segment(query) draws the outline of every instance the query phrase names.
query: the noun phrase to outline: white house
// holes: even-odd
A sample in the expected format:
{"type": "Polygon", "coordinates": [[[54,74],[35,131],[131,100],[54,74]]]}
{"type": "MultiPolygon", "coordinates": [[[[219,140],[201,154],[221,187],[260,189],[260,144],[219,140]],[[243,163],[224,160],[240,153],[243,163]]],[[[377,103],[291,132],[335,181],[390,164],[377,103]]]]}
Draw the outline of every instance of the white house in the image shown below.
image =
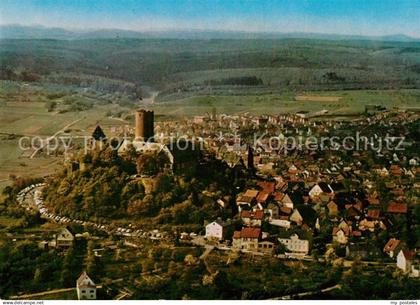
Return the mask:
{"type": "Polygon", "coordinates": [[[411,268],[411,261],[413,257],[413,253],[408,250],[404,249],[405,250],[400,250],[397,256],[397,267],[404,271],[405,272],[409,272],[411,268]]]}
{"type": "Polygon", "coordinates": [[[301,225],[303,222],[303,218],[299,212],[298,209],[294,209],[293,213],[291,214],[290,219],[291,222],[295,222],[296,224],[301,225]]]}
{"type": "Polygon", "coordinates": [[[333,241],[341,244],[345,244],[348,242],[349,230],[345,230],[341,228],[335,227],[333,229],[333,241]]]}
{"type": "Polygon", "coordinates": [[[288,194],[285,194],[283,198],[281,200],[282,205],[285,207],[287,207],[293,209],[294,205],[293,206],[293,202],[288,194]]]}
{"type": "Polygon", "coordinates": [[[262,221],[264,217],[264,211],[262,210],[248,211],[250,210],[243,210],[240,215],[243,222],[245,226],[251,226],[260,227],[262,223],[262,221]]]}
{"type": "Polygon", "coordinates": [[[291,224],[289,220],[280,218],[278,219],[271,219],[269,223],[272,225],[289,229],[291,224]]]}
{"type": "Polygon", "coordinates": [[[330,185],[326,183],[321,182],[312,187],[312,188],[308,193],[310,197],[311,198],[313,199],[320,196],[321,194],[332,195],[334,192],[330,185]]]}
{"type": "Polygon", "coordinates": [[[278,238],[279,242],[283,244],[290,251],[294,253],[304,254],[306,255],[309,251],[309,241],[307,240],[301,239],[300,240],[298,234],[294,234],[289,237],[291,238],[278,238]]]}
{"type": "Polygon", "coordinates": [[[76,284],[77,294],[79,300],[95,300],[96,298],[96,286],[92,279],[88,276],[86,272],[83,272],[77,280],[76,284]]]}
{"type": "Polygon", "coordinates": [[[235,231],[233,237],[232,241],[232,245],[234,249],[240,249],[258,251],[258,244],[261,237],[261,229],[259,228],[245,227],[240,231],[235,231]]]}
{"type": "Polygon", "coordinates": [[[225,235],[225,230],[227,225],[226,223],[221,221],[222,220],[216,220],[206,225],[206,230],[205,237],[209,239],[219,240],[223,240],[225,235]]]}
{"type": "Polygon", "coordinates": [[[317,197],[321,194],[323,193],[323,192],[319,185],[317,183],[309,192],[309,196],[312,198],[317,197]]]}

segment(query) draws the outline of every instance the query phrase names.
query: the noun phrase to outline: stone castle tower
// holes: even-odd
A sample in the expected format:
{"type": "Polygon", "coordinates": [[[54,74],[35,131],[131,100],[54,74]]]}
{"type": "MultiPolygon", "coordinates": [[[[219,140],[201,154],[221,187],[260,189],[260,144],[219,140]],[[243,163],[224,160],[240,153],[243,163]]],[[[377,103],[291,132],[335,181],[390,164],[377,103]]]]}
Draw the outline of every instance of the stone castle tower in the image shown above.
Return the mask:
{"type": "Polygon", "coordinates": [[[155,112],[142,109],[141,110],[137,110],[135,114],[135,139],[139,141],[148,141],[153,139],[154,135],[154,113],[155,112]]]}

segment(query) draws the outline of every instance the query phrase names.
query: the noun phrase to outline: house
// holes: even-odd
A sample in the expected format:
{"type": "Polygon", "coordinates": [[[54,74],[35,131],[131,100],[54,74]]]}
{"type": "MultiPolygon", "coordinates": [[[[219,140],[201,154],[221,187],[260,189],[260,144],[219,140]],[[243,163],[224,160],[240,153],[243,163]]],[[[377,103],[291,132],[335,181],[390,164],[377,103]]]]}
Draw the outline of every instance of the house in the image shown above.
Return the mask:
{"type": "Polygon", "coordinates": [[[280,238],[278,239],[280,243],[284,245],[287,249],[287,250],[291,252],[305,255],[308,254],[309,250],[309,241],[307,240],[301,239],[300,240],[298,234],[294,234],[289,237],[291,238],[280,238]]]}
{"type": "Polygon", "coordinates": [[[88,276],[86,272],[82,272],[82,273],[78,279],[77,278],[76,285],[77,295],[79,300],[95,300],[96,298],[96,286],[92,279],[88,276]]]}
{"type": "Polygon", "coordinates": [[[420,275],[420,261],[418,257],[417,257],[412,261],[410,275],[412,277],[419,277],[420,275]]]}
{"type": "Polygon", "coordinates": [[[361,231],[365,231],[368,230],[372,232],[374,232],[376,228],[383,229],[381,230],[386,230],[386,227],[382,221],[378,220],[373,220],[363,219],[359,222],[358,226],[361,231]]]}
{"type": "Polygon", "coordinates": [[[333,241],[337,242],[341,244],[346,244],[348,241],[349,232],[347,232],[343,229],[342,228],[334,227],[333,230],[333,241]]]}
{"type": "Polygon", "coordinates": [[[281,200],[280,203],[281,201],[282,206],[292,209],[293,209],[294,205],[293,201],[292,200],[288,194],[285,194],[281,200]]]}
{"type": "Polygon", "coordinates": [[[380,255],[380,250],[372,244],[370,243],[351,243],[346,246],[346,256],[353,259],[358,258],[362,259],[370,257],[376,257],[380,255]]]}
{"type": "Polygon", "coordinates": [[[387,254],[392,258],[397,255],[397,254],[401,247],[401,243],[400,240],[393,238],[391,238],[385,245],[383,249],[383,251],[387,254]]]}
{"type": "Polygon", "coordinates": [[[73,244],[75,238],[74,235],[69,228],[65,227],[63,229],[62,227],[58,233],[57,233],[55,237],[55,241],[56,247],[71,247],[73,244]]]}
{"type": "Polygon", "coordinates": [[[269,193],[269,194],[274,192],[275,190],[276,185],[275,182],[259,181],[258,180],[257,185],[260,186],[263,190],[264,192],[269,193]]]}
{"type": "Polygon", "coordinates": [[[270,193],[265,192],[267,191],[264,191],[264,190],[259,192],[256,198],[257,203],[264,204],[266,203],[270,196],[270,193]]]}
{"type": "Polygon", "coordinates": [[[244,225],[254,227],[259,227],[261,226],[264,215],[264,211],[263,210],[259,210],[253,211],[243,210],[240,215],[244,225]]]}
{"type": "Polygon", "coordinates": [[[291,223],[289,221],[287,216],[280,216],[279,218],[275,219],[274,218],[269,221],[270,225],[272,225],[282,227],[287,229],[290,228],[291,223]]]}
{"type": "Polygon", "coordinates": [[[221,221],[223,220],[218,219],[206,225],[205,230],[206,230],[205,237],[209,239],[216,240],[223,240],[225,236],[226,230],[228,223],[221,221]]]}
{"type": "Polygon", "coordinates": [[[288,216],[293,212],[293,209],[291,208],[285,207],[281,207],[279,210],[279,215],[288,216]]]}
{"type": "Polygon", "coordinates": [[[352,218],[359,219],[360,217],[360,210],[355,207],[355,205],[351,205],[345,205],[346,212],[345,213],[348,218],[352,218]]]}
{"type": "Polygon", "coordinates": [[[236,231],[234,232],[232,244],[233,248],[237,249],[252,250],[257,251],[258,249],[258,243],[261,237],[261,229],[259,228],[245,227],[240,231],[236,231]]]}
{"type": "Polygon", "coordinates": [[[337,216],[338,212],[338,208],[337,204],[333,201],[330,201],[327,205],[329,216],[337,216]]]}
{"type": "Polygon", "coordinates": [[[258,251],[268,253],[273,253],[275,249],[275,244],[272,242],[268,240],[264,240],[258,243],[258,251]]]}
{"type": "Polygon", "coordinates": [[[388,205],[387,211],[388,213],[397,214],[406,214],[408,210],[408,208],[407,204],[402,204],[393,202],[388,205]]]}
{"type": "Polygon", "coordinates": [[[390,173],[395,176],[401,176],[402,174],[402,169],[397,165],[391,165],[391,166],[389,170],[390,173]]]}
{"type": "Polygon", "coordinates": [[[368,210],[366,215],[368,219],[372,219],[375,220],[376,218],[376,220],[381,218],[381,210],[377,208],[372,209],[368,210]]]}
{"type": "Polygon", "coordinates": [[[258,190],[250,189],[248,189],[245,193],[237,197],[237,204],[240,210],[243,205],[250,206],[256,202],[256,198],[259,192],[258,190]]]}
{"type": "Polygon", "coordinates": [[[269,215],[270,215],[270,219],[274,218],[278,218],[279,214],[279,208],[277,204],[275,203],[269,203],[267,206],[266,210],[269,215]]]}
{"type": "Polygon", "coordinates": [[[330,185],[324,182],[321,182],[312,187],[313,188],[309,191],[309,195],[311,199],[317,198],[318,197],[322,194],[331,195],[333,194],[333,190],[330,185]]]}
{"type": "Polygon", "coordinates": [[[410,272],[412,268],[411,269],[413,259],[415,258],[415,252],[407,249],[402,249],[404,250],[400,250],[397,256],[397,267],[404,271],[406,273],[410,272]]]}
{"type": "Polygon", "coordinates": [[[293,213],[291,214],[290,219],[291,222],[295,222],[296,224],[301,225],[303,222],[303,218],[298,210],[299,209],[294,209],[293,213]]]}
{"type": "Polygon", "coordinates": [[[369,204],[372,205],[380,205],[380,202],[378,198],[370,197],[368,199],[369,204]]]}

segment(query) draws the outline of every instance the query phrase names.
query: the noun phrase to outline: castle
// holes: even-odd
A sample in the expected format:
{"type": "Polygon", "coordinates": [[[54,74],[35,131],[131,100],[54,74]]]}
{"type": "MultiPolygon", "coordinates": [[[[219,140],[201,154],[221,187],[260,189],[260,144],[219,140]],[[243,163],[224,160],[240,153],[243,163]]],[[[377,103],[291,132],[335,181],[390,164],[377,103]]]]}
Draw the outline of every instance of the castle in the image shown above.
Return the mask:
{"type": "Polygon", "coordinates": [[[148,142],[149,141],[153,141],[154,139],[154,113],[155,112],[142,109],[141,110],[137,110],[135,113],[135,140],[140,141],[148,142]]]}
{"type": "Polygon", "coordinates": [[[173,165],[174,159],[173,155],[166,145],[159,143],[154,142],[154,112],[143,109],[135,111],[135,137],[133,141],[125,139],[119,148],[118,151],[119,154],[124,154],[127,149],[131,146],[135,148],[136,152],[141,153],[148,153],[152,152],[163,153],[167,156],[171,166],[173,165]]]}

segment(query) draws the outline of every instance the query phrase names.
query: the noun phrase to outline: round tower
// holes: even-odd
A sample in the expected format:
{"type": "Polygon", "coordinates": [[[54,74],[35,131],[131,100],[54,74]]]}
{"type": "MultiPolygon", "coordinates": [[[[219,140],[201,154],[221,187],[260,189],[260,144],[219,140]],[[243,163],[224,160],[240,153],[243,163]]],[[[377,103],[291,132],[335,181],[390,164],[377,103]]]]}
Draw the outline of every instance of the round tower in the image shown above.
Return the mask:
{"type": "Polygon", "coordinates": [[[155,112],[142,109],[141,110],[137,110],[135,114],[135,139],[139,141],[147,141],[154,137],[154,113],[155,112]]]}

